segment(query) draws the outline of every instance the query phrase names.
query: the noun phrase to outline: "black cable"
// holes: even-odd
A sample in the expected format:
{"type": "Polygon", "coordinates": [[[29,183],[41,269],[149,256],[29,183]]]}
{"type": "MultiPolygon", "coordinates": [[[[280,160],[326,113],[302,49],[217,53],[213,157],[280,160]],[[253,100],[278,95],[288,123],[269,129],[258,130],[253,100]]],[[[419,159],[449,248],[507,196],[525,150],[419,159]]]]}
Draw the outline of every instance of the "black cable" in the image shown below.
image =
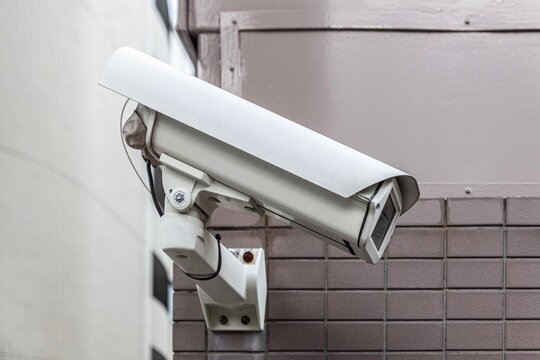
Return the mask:
{"type": "MultiPolygon", "coordinates": [[[[221,238],[221,234],[217,234],[213,237],[215,237],[217,243],[218,249],[218,261],[216,270],[214,273],[207,276],[205,275],[195,275],[184,272],[183,269],[181,269],[184,274],[190,278],[196,280],[203,281],[210,280],[214,278],[219,275],[222,265],[221,243],[220,242],[221,238]]],[[[150,162],[147,162],[146,169],[147,167],[148,178],[150,190],[152,197],[153,202],[160,217],[163,217],[163,212],[157,198],[154,185],[154,181],[150,162]]]]}
{"type": "Polygon", "coordinates": [[[164,216],[163,215],[163,210],[162,210],[157,198],[155,190],[153,177],[151,167],[151,163],[148,161],[146,164],[147,171],[150,190],[151,196],[152,194],[152,199],[156,209],[160,217],[164,216]]]}
{"type": "Polygon", "coordinates": [[[219,275],[222,265],[221,244],[220,245],[221,235],[217,234],[214,236],[217,242],[218,250],[218,262],[216,270],[213,274],[207,276],[195,275],[189,274],[183,271],[185,275],[192,279],[202,281],[210,280],[214,278],[219,275]]]}

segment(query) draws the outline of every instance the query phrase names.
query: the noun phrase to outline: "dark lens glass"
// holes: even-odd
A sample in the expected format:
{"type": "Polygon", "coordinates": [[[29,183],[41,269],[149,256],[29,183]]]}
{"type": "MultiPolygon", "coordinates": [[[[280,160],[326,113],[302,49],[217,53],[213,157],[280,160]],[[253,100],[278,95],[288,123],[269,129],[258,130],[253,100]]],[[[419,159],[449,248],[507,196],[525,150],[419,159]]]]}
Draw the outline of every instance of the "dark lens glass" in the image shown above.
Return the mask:
{"type": "Polygon", "coordinates": [[[387,201],[378,220],[374,230],[372,234],[372,239],[378,251],[379,250],[385,237],[387,233],[392,220],[396,212],[396,210],[391,197],[388,197],[387,201]]]}

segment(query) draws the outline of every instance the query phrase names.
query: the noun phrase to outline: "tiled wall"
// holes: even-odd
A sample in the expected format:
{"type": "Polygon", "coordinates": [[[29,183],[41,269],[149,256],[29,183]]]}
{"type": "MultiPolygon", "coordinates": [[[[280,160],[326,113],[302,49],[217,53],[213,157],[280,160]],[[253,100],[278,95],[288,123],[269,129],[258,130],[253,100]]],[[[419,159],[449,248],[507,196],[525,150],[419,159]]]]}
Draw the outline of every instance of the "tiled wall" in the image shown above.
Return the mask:
{"type": "Polygon", "coordinates": [[[268,283],[267,330],[262,333],[212,333],[206,331],[196,292],[190,282],[177,270],[174,277],[174,310],[173,347],[176,359],[194,359],[345,360],[373,360],[378,359],[401,360],[447,360],[491,359],[525,360],[540,359],[540,199],[528,198],[461,198],[457,199],[423,199],[401,219],[384,261],[376,265],[368,265],[299,231],[284,227],[280,223],[226,213],[217,213],[212,225],[228,247],[265,247],[268,258],[268,283]]]}

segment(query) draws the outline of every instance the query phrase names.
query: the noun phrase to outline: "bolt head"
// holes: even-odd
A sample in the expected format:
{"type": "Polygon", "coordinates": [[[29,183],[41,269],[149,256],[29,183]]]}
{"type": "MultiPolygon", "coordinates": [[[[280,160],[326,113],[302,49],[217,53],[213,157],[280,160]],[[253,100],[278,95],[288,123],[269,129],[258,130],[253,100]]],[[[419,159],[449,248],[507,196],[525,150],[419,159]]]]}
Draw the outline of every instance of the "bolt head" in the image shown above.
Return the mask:
{"type": "Polygon", "coordinates": [[[247,325],[250,323],[250,319],[249,316],[244,315],[244,316],[241,317],[241,320],[242,324],[247,325]]]}
{"type": "Polygon", "coordinates": [[[242,256],[244,262],[249,263],[250,263],[254,260],[254,256],[253,252],[249,251],[245,251],[242,256]]]}
{"type": "Polygon", "coordinates": [[[186,189],[179,187],[172,190],[168,195],[168,199],[171,205],[176,209],[180,211],[186,210],[191,204],[191,198],[190,193],[186,191],[186,189]]]}
{"type": "Polygon", "coordinates": [[[228,322],[228,317],[224,315],[221,315],[218,320],[221,325],[226,325],[228,322]]]}
{"type": "Polygon", "coordinates": [[[181,192],[182,191],[177,191],[173,196],[174,201],[179,205],[182,205],[185,201],[186,198],[185,193],[181,192]]]}

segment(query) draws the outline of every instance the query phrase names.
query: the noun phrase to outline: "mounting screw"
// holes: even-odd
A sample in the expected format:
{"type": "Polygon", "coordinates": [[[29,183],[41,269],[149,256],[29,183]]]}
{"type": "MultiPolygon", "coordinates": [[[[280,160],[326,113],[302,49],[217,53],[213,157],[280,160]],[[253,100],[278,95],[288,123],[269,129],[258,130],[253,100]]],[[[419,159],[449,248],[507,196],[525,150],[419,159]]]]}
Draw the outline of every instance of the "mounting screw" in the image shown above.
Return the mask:
{"type": "Polygon", "coordinates": [[[242,316],[241,320],[242,324],[247,325],[250,323],[250,320],[249,316],[243,315],[245,316],[242,316]]]}
{"type": "Polygon", "coordinates": [[[234,72],[234,67],[230,67],[229,70],[230,72],[234,72]]]}
{"type": "Polygon", "coordinates": [[[236,25],[237,24],[237,20],[235,19],[233,19],[232,22],[233,25],[236,25]]]}
{"type": "Polygon", "coordinates": [[[180,192],[175,193],[173,197],[175,202],[180,205],[185,201],[185,197],[186,199],[185,193],[178,191],[180,192]]]}
{"type": "Polygon", "coordinates": [[[221,316],[220,316],[218,320],[221,325],[226,325],[228,323],[228,319],[227,316],[223,315],[221,316]]]}
{"type": "Polygon", "coordinates": [[[465,19],[464,24],[468,26],[468,24],[469,26],[471,22],[470,19],[465,19]]]}
{"type": "Polygon", "coordinates": [[[465,193],[468,195],[472,193],[472,189],[468,187],[465,189],[465,193]]]}
{"type": "Polygon", "coordinates": [[[191,196],[184,188],[178,187],[169,191],[168,198],[170,203],[176,210],[183,211],[189,207],[191,203],[191,196]]]}
{"type": "Polygon", "coordinates": [[[245,263],[250,263],[254,260],[254,256],[253,252],[249,251],[245,251],[242,256],[245,263]]]}

